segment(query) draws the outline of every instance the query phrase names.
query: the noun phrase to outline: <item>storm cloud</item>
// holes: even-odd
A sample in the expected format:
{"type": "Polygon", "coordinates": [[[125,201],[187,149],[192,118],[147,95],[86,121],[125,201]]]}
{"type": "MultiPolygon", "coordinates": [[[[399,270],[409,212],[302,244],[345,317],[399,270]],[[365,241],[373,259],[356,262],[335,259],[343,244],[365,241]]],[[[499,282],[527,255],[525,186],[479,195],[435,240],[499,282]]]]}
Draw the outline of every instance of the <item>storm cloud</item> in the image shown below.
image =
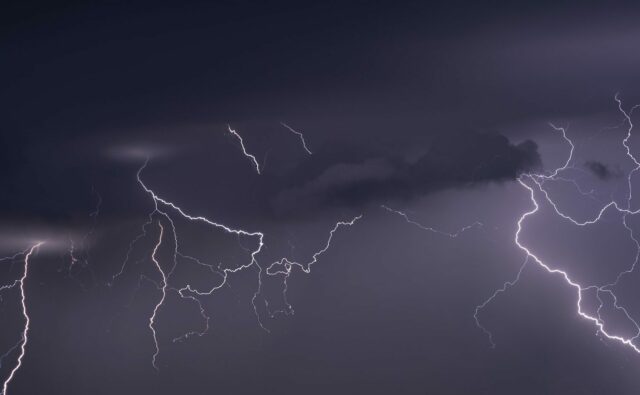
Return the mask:
{"type": "Polygon", "coordinates": [[[391,198],[411,199],[421,195],[449,188],[469,187],[479,183],[498,182],[515,179],[519,174],[541,167],[541,161],[536,142],[528,140],[515,145],[504,136],[496,133],[457,133],[439,137],[433,142],[426,153],[412,161],[402,157],[380,156],[349,162],[339,162],[331,164],[312,178],[298,180],[297,184],[282,191],[277,195],[274,204],[277,211],[297,211],[339,206],[355,207],[391,198]]]}
{"type": "Polygon", "coordinates": [[[613,170],[607,165],[601,162],[593,160],[590,160],[585,162],[584,166],[593,174],[599,179],[604,181],[620,176],[620,169],[613,170]]]}

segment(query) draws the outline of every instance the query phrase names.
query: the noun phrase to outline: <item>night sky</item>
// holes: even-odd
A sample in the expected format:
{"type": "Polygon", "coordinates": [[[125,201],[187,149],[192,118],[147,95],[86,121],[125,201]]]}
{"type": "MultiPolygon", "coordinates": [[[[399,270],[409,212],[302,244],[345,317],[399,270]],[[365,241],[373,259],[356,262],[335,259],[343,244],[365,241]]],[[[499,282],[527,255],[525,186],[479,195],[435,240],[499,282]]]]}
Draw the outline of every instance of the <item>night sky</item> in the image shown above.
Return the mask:
{"type": "Polygon", "coordinates": [[[192,2],[8,2],[0,5],[0,243],[0,267],[0,379],[8,395],[35,394],[497,394],[637,394],[640,388],[640,269],[634,270],[640,249],[640,203],[637,199],[640,142],[635,134],[633,106],[640,103],[640,8],[632,3],[452,1],[192,2]],[[22,294],[29,319],[26,339],[22,294]]]}

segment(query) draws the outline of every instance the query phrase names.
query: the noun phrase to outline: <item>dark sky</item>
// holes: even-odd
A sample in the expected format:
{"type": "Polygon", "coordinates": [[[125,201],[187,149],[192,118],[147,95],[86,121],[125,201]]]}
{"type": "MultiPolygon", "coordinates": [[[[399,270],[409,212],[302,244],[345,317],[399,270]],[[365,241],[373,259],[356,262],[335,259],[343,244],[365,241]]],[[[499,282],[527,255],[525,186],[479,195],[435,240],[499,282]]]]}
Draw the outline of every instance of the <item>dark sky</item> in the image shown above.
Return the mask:
{"type": "MultiPolygon", "coordinates": [[[[616,92],[627,110],[640,101],[639,7],[630,3],[562,2],[397,2],[370,1],[276,2],[238,1],[155,3],[20,2],[0,5],[0,79],[0,250],[3,257],[26,249],[38,239],[47,242],[32,259],[25,289],[31,322],[26,354],[6,394],[294,394],[637,394],[640,353],[596,334],[596,327],[576,314],[576,290],[534,264],[527,264],[519,281],[480,312],[481,323],[492,332],[495,349],[473,318],[476,307],[517,273],[525,257],[514,241],[518,218],[533,207],[527,190],[516,181],[524,173],[549,171],[564,164],[570,146],[549,123],[565,128],[576,147],[570,169],[547,187],[562,211],[584,222],[611,200],[623,204],[628,195],[627,176],[633,167],[622,143],[629,126],[613,99],[616,92]],[[152,366],[154,346],[148,320],[161,296],[162,278],[151,257],[162,224],[166,233],[156,255],[160,267],[170,271],[173,262],[172,219],[182,254],[196,257],[211,267],[180,256],[168,285],[206,289],[222,283],[214,269],[247,265],[258,238],[234,235],[184,218],[168,206],[153,214],[145,236],[136,240],[155,203],[136,181],[136,171],[149,159],[141,177],[149,188],[193,215],[266,236],[256,264],[232,274],[220,290],[199,299],[210,320],[209,333],[176,343],[171,339],[204,327],[197,305],[170,290],[157,315],[158,372],[152,366]],[[307,262],[324,246],[335,223],[363,215],[352,227],[340,227],[309,274],[295,267],[284,285],[283,275],[266,275],[266,267],[282,258],[307,262]],[[261,169],[259,175],[228,128],[236,129],[261,169]],[[413,220],[442,232],[423,230],[380,206],[404,211],[413,220]],[[308,155],[300,141],[282,122],[301,132],[312,154],[308,155]],[[269,314],[289,302],[296,314],[269,314]],[[455,238],[447,235],[478,221],[455,238]],[[251,306],[259,277],[262,291],[251,306]],[[126,269],[113,280],[129,253],[126,269]]],[[[527,222],[521,238],[537,255],[583,284],[608,284],[635,262],[637,249],[629,230],[640,226],[637,219],[608,211],[595,226],[580,228],[557,216],[549,204],[540,204],[540,212],[527,222]]],[[[24,322],[16,288],[0,293],[0,355],[19,341],[24,322]]],[[[615,286],[617,300],[633,318],[640,315],[635,270],[615,286]]],[[[635,328],[603,293],[606,330],[632,338],[635,328]]],[[[21,277],[23,260],[0,261],[0,287],[21,277]]],[[[0,360],[0,378],[7,378],[18,357],[15,351],[0,360]]],[[[585,310],[596,311],[598,298],[585,294],[585,310]]]]}

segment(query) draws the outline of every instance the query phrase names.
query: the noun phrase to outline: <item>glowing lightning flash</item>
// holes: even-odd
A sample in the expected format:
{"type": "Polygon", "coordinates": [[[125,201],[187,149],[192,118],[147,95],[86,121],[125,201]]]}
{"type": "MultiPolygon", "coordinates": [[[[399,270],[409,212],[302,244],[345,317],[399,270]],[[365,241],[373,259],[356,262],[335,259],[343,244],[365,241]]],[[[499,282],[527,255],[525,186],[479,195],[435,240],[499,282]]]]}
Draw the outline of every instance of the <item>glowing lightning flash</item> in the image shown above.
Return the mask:
{"type": "Polygon", "coordinates": [[[640,209],[635,211],[631,209],[632,197],[632,177],[640,168],[640,163],[631,152],[628,143],[632,135],[633,126],[631,115],[638,105],[634,106],[627,112],[623,108],[617,93],[615,97],[619,110],[624,118],[623,124],[628,124],[627,134],[622,143],[626,150],[626,154],[635,165],[628,175],[627,179],[629,191],[626,201],[626,206],[622,207],[613,199],[602,207],[595,218],[582,221],[577,220],[562,212],[544,187],[545,181],[564,181],[558,175],[569,168],[573,158],[574,146],[573,142],[567,137],[565,129],[551,125],[555,130],[561,132],[563,138],[570,146],[570,151],[567,159],[563,166],[557,168],[550,174],[524,174],[518,177],[519,184],[528,191],[533,207],[521,215],[517,222],[517,228],[514,238],[515,245],[526,254],[526,260],[514,280],[505,283],[502,288],[498,289],[484,302],[477,307],[474,316],[478,327],[486,333],[492,346],[495,346],[491,332],[481,325],[478,316],[479,312],[501,293],[517,283],[524,268],[528,261],[533,261],[548,273],[560,275],[567,284],[575,289],[577,298],[576,305],[576,310],[579,316],[595,325],[598,334],[610,340],[618,342],[639,354],[640,348],[634,343],[640,336],[640,325],[631,316],[626,309],[618,304],[618,300],[612,289],[617,285],[623,275],[633,272],[640,258],[640,243],[635,237],[632,230],[627,223],[627,217],[640,213],[640,209]],[[580,227],[589,226],[599,222],[606,210],[613,209],[622,214],[622,222],[636,246],[636,256],[633,265],[628,269],[618,274],[615,282],[603,285],[583,285],[573,280],[567,272],[553,267],[546,263],[521,242],[520,238],[525,221],[539,211],[540,206],[536,198],[537,191],[541,193],[558,216],[580,227]],[[606,329],[606,323],[601,316],[600,311],[604,304],[601,294],[607,294],[613,298],[612,306],[623,313],[636,330],[635,336],[627,337],[614,334],[606,329]],[[583,296],[586,291],[594,291],[600,304],[595,315],[585,312],[582,307],[583,296]]]}
{"type": "MultiPolygon", "coordinates": [[[[25,256],[23,273],[20,279],[13,283],[13,285],[0,287],[0,291],[6,289],[10,288],[16,285],[19,285],[20,292],[22,313],[25,321],[25,323],[20,342],[19,343],[20,352],[16,364],[4,382],[1,395],[7,395],[8,387],[15,375],[22,365],[22,361],[25,355],[27,342],[28,342],[28,333],[30,325],[30,319],[26,305],[25,282],[28,276],[29,260],[32,255],[44,242],[38,242],[29,249],[25,256]]],[[[17,348],[16,345],[8,352],[10,352],[17,348]]]]}

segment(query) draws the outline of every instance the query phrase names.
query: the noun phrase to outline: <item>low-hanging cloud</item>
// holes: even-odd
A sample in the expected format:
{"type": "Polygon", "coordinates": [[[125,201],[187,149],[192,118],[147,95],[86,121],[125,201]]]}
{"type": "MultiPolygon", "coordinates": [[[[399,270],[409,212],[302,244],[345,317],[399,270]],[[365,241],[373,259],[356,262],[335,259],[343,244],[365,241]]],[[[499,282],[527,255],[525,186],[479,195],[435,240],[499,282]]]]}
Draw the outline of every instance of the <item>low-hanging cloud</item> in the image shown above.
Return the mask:
{"type": "Polygon", "coordinates": [[[298,180],[295,184],[281,191],[274,200],[275,210],[281,212],[290,212],[340,206],[354,207],[391,198],[410,199],[417,196],[449,188],[464,187],[487,182],[498,182],[515,179],[518,175],[541,166],[541,161],[536,143],[530,140],[517,144],[511,143],[505,136],[496,133],[450,134],[434,141],[426,153],[413,162],[400,157],[375,156],[354,161],[333,163],[311,178],[298,180]]]}

